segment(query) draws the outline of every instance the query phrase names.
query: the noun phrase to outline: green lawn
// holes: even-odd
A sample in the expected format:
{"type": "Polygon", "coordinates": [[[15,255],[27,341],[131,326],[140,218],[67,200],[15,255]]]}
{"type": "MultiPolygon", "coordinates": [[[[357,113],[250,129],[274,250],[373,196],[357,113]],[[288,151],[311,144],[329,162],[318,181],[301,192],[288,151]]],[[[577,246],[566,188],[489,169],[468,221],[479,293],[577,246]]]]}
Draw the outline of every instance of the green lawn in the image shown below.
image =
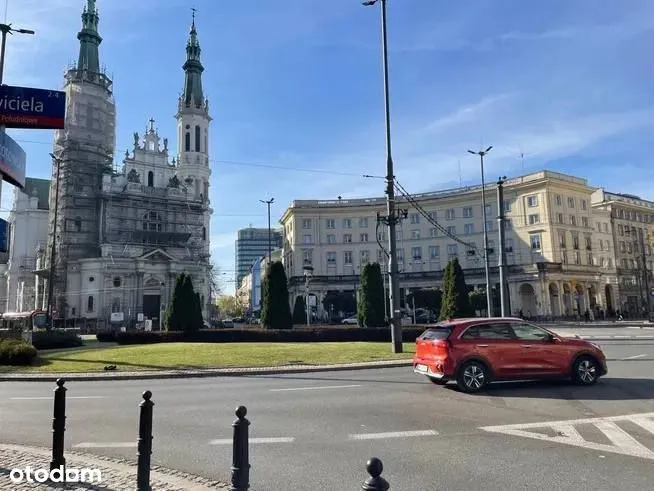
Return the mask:
{"type": "Polygon", "coordinates": [[[412,357],[415,349],[414,343],[404,343],[404,353],[392,354],[390,343],[357,342],[342,342],[330,343],[165,343],[145,345],[118,346],[85,350],[61,351],[49,353],[41,353],[35,366],[27,367],[0,367],[0,372],[43,372],[50,373],[102,371],[105,365],[116,365],[118,371],[156,370],[167,369],[247,367],[278,366],[293,364],[309,364],[314,365],[401,359],[408,359],[412,357]]]}

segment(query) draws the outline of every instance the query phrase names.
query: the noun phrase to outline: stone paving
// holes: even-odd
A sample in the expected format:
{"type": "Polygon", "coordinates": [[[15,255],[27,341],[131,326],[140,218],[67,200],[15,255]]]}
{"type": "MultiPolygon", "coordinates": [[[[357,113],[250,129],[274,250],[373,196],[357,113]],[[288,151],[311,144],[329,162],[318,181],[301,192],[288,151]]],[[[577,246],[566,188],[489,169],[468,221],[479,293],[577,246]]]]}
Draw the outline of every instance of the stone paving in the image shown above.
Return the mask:
{"type": "MultiPolygon", "coordinates": [[[[133,491],[136,487],[136,464],[131,462],[70,451],[65,452],[66,464],[67,469],[91,469],[100,471],[101,482],[73,483],[66,484],[57,482],[41,483],[35,481],[33,476],[35,469],[44,469],[48,472],[51,455],[50,449],[0,444],[0,491],[21,491],[25,490],[54,491],[64,490],[71,491],[133,491]],[[11,479],[12,469],[24,470],[29,466],[32,470],[32,478],[35,482],[15,482],[11,479]]],[[[214,481],[173,470],[152,466],[150,477],[151,489],[155,491],[208,491],[228,489],[228,483],[214,481]]],[[[19,473],[14,472],[14,477],[18,477],[19,473]]]]}

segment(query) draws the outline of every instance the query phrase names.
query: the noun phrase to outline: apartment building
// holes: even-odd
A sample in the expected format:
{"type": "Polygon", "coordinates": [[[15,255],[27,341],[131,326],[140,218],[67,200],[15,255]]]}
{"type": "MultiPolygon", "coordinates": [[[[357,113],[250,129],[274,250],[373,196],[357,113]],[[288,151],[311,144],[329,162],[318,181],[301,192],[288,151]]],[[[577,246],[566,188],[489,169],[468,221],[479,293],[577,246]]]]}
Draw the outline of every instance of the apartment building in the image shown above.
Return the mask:
{"type": "Polygon", "coordinates": [[[594,213],[604,213],[608,218],[612,231],[611,244],[614,250],[614,259],[617,276],[617,287],[616,308],[632,316],[643,315],[647,308],[647,296],[650,295],[654,286],[652,244],[654,237],[654,202],[644,200],[637,196],[612,192],[608,192],[603,189],[597,189],[592,196],[592,204],[594,213]]]}
{"type": "Polygon", "coordinates": [[[266,228],[258,228],[248,227],[237,232],[237,238],[235,242],[235,252],[236,286],[239,288],[244,276],[248,274],[254,262],[261,258],[263,255],[267,255],[270,247],[274,250],[281,247],[281,231],[274,229],[270,231],[266,228]]]}
{"type": "MultiPolygon", "coordinates": [[[[615,303],[615,265],[610,256],[611,250],[603,250],[611,236],[609,214],[598,215],[602,230],[596,233],[591,196],[595,189],[584,179],[548,171],[541,171],[507,180],[504,184],[506,251],[511,312],[535,316],[583,315],[586,309],[601,310],[615,303]]],[[[366,263],[379,262],[386,269],[387,228],[377,223],[377,214],[385,214],[386,200],[381,198],[294,201],[280,219],[283,231],[283,260],[287,273],[291,298],[303,291],[305,283],[303,269],[306,264],[312,267],[311,292],[321,299],[330,291],[355,292],[361,270],[366,263]]],[[[407,213],[397,230],[401,304],[412,289],[441,286],[444,269],[450,259],[458,258],[465,272],[467,284],[477,289],[485,288],[483,249],[483,218],[481,186],[471,186],[414,195],[409,199],[398,195],[398,207],[407,213]]],[[[486,185],[486,225],[488,230],[492,283],[498,286],[498,217],[497,184],[486,185]]]]}

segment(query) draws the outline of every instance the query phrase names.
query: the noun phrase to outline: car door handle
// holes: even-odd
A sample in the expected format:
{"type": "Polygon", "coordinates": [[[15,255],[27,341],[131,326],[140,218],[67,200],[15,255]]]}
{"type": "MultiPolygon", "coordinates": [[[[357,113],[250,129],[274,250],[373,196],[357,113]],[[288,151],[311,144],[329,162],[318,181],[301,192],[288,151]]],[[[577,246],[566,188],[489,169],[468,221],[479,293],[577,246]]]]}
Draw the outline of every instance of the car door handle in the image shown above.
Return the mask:
{"type": "Polygon", "coordinates": [[[490,345],[486,344],[478,344],[477,347],[487,347],[490,345]]]}

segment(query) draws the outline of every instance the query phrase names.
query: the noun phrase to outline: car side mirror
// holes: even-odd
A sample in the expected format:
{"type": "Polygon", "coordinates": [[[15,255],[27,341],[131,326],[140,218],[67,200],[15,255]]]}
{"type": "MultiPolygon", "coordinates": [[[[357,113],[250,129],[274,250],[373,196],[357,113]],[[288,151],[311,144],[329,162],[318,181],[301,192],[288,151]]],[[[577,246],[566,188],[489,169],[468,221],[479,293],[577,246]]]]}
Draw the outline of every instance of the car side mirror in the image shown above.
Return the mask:
{"type": "Polygon", "coordinates": [[[558,338],[552,334],[548,334],[547,338],[546,336],[546,341],[552,343],[558,342],[558,338]]]}

